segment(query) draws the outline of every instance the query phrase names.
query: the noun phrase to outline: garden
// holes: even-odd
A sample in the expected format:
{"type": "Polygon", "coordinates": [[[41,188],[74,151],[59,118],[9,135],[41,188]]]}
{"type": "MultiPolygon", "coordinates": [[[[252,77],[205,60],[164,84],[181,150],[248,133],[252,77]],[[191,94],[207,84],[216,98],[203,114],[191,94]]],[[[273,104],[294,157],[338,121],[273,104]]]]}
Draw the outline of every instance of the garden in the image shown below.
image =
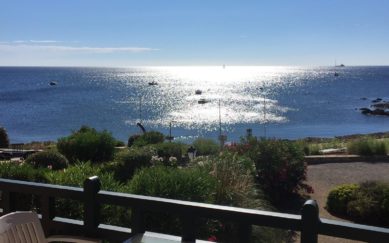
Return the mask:
{"type": "MultiPolygon", "coordinates": [[[[130,136],[126,144],[117,140],[107,131],[100,131],[83,125],[79,130],[73,132],[68,136],[58,139],[56,143],[31,144],[45,149],[40,152],[31,155],[25,160],[20,162],[0,161],[0,177],[5,178],[71,186],[81,187],[85,178],[96,175],[100,178],[104,190],[183,200],[247,208],[298,213],[304,200],[313,192],[313,188],[307,184],[307,167],[304,161],[304,156],[319,148],[328,146],[345,146],[339,141],[294,141],[245,137],[238,143],[229,144],[221,149],[218,143],[210,139],[198,138],[191,144],[167,141],[162,133],[155,131],[130,136]],[[192,151],[192,157],[187,152],[192,151]]],[[[329,212],[361,223],[388,226],[389,186],[381,182],[367,182],[359,185],[346,185],[334,189],[328,196],[327,208],[329,212]]],[[[202,239],[226,242],[236,242],[233,236],[237,229],[232,223],[212,220],[202,220],[199,234],[202,239]]],[[[175,216],[149,213],[146,217],[147,230],[179,235],[182,230],[175,216]]],[[[261,227],[253,227],[252,242],[287,242],[293,239],[293,232],[261,227]]],[[[104,205],[102,219],[103,223],[128,227],[131,222],[131,211],[126,208],[104,205]]],[[[374,154],[386,154],[388,142],[384,139],[363,138],[359,140],[347,141],[348,148],[358,148],[364,152],[367,146],[374,154]]],[[[55,203],[59,216],[82,220],[83,209],[81,204],[73,200],[58,199],[55,203]]],[[[35,210],[39,212],[39,198],[21,194],[18,197],[16,208],[20,210],[35,210]]],[[[0,141],[4,147],[10,145],[4,128],[0,135],[0,141]]]]}

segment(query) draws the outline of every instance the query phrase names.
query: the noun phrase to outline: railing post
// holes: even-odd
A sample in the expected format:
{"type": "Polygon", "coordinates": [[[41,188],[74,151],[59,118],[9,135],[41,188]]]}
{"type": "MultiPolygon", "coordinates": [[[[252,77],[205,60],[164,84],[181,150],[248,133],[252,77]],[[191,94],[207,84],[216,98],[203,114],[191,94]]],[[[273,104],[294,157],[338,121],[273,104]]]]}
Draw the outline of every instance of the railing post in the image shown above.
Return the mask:
{"type": "Polygon", "coordinates": [[[10,191],[4,191],[6,190],[2,191],[1,196],[3,205],[2,206],[3,210],[3,214],[6,214],[11,212],[15,210],[14,209],[15,201],[13,200],[14,196],[13,195],[10,191]]]}
{"type": "Polygon", "coordinates": [[[87,235],[93,237],[97,236],[97,229],[100,222],[99,216],[100,212],[100,206],[97,200],[97,194],[101,187],[100,179],[96,176],[94,176],[89,178],[84,181],[84,225],[85,231],[87,235]]]}
{"type": "Polygon", "coordinates": [[[240,223],[238,226],[238,238],[239,242],[247,242],[247,243],[251,242],[251,240],[252,226],[248,224],[240,223]]]}
{"type": "Polygon", "coordinates": [[[49,234],[50,232],[50,227],[52,219],[55,217],[55,201],[53,197],[50,197],[46,195],[39,198],[41,199],[41,203],[42,223],[43,228],[46,234],[49,234]]]}
{"type": "Polygon", "coordinates": [[[137,234],[141,234],[145,232],[144,218],[144,214],[142,209],[139,207],[133,207],[131,210],[131,231],[134,235],[137,234]]]}
{"type": "Polygon", "coordinates": [[[196,228],[194,215],[187,214],[183,214],[185,215],[181,216],[182,228],[182,242],[195,242],[196,240],[196,228]]]}
{"type": "Polygon", "coordinates": [[[301,243],[317,243],[318,241],[318,232],[320,220],[319,215],[319,211],[318,206],[315,200],[310,200],[306,201],[302,209],[302,214],[301,212],[302,217],[301,221],[302,225],[301,230],[301,243]]]}

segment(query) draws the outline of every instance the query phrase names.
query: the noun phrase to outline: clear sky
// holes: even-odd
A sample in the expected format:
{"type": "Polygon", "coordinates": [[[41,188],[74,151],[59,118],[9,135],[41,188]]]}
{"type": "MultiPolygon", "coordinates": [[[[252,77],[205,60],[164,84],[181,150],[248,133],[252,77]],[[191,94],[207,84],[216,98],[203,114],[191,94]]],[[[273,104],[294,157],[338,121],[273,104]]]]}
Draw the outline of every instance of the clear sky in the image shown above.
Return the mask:
{"type": "Polygon", "coordinates": [[[389,65],[389,0],[287,0],[261,1],[237,0],[233,1],[223,0],[70,0],[0,0],[0,65],[5,66],[25,65],[42,66],[119,66],[202,65],[305,65],[313,66],[334,65],[335,61],[349,65],[389,65]]]}

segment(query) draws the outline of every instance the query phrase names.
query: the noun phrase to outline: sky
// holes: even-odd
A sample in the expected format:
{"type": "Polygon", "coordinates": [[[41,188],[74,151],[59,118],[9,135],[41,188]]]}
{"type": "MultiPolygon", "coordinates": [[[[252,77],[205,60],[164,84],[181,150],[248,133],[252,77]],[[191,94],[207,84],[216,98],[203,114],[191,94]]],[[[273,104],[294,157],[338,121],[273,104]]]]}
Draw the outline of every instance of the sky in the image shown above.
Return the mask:
{"type": "Polygon", "coordinates": [[[221,65],[248,65],[327,66],[343,63],[347,65],[389,65],[389,0],[276,0],[272,1],[244,0],[239,1],[219,0],[88,0],[0,0],[0,66],[114,66],[118,67],[139,66],[221,65]]]}

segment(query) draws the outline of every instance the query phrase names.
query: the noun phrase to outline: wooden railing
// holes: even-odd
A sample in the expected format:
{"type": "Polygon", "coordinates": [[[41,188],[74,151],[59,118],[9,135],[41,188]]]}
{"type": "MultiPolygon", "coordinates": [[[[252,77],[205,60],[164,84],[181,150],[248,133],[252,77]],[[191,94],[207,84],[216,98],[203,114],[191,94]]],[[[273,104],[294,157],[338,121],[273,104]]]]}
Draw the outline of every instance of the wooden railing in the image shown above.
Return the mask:
{"type": "Polygon", "coordinates": [[[135,234],[145,232],[147,227],[143,219],[145,211],[169,213],[180,216],[183,229],[181,237],[182,241],[194,242],[196,238],[194,224],[197,218],[227,220],[235,223],[239,226],[238,235],[240,242],[250,242],[251,230],[253,225],[300,231],[301,243],[316,243],[319,234],[369,242],[389,242],[389,229],[337,221],[319,218],[318,206],[314,200],[308,200],[302,208],[301,215],[297,215],[231,207],[184,201],[136,195],[104,191],[100,191],[100,180],[96,177],[92,177],[85,180],[83,188],[79,188],[13,180],[0,179],[1,205],[4,214],[17,210],[14,206],[15,202],[14,193],[25,193],[39,196],[40,200],[41,222],[46,233],[57,233],[85,235],[91,237],[98,237],[113,242],[121,242],[135,234]],[[102,204],[115,205],[131,208],[132,216],[130,228],[119,227],[101,224],[99,216],[102,204]],[[83,221],[57,217],[55,211],[55,198],[63,198],[81,201],[84,205],[84,212],[83,221]]]}

